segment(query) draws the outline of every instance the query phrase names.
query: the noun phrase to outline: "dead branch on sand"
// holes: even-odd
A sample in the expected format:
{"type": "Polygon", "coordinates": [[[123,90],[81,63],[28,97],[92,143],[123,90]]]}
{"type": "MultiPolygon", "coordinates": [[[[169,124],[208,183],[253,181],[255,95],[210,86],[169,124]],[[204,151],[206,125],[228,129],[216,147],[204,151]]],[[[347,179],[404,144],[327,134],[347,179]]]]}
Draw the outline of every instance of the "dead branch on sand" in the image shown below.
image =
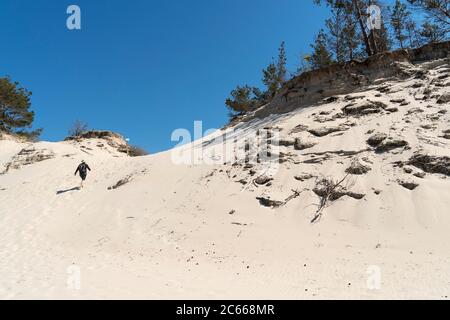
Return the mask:
{"type": "Polygon", "coordinates": [[[268,198],[258,197],[257,200],[259,200],[260,204],[266,207],[269,207],[273,209],[279,208],[284,206],[292,200],[300,196],[303,191],[293,190],[291,191],[294,193],[283,201],[278,201],[272,200],[268,198]]]}
{"type": "Polygon", "coordinates": [[[333,180],[325,178],[316,183],[316,188],[315,186],[314,191],[320,198],[320,202],[314,218],[312,219],[311,223],[315,223],[321,219],[324,209],[328,206],[330,202],[336,201],[344,195],[342,184],[348,179],[349,173],[341,180],[335,183],[333,180]]]}

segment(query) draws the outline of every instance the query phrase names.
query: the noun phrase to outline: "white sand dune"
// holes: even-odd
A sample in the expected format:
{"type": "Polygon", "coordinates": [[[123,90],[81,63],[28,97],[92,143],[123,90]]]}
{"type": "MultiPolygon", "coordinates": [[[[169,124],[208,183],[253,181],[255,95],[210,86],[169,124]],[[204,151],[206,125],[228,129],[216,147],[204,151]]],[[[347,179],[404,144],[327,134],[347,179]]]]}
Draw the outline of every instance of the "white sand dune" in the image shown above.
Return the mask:
{"type": "MultiPolygon", "coordinates": [[[[52,143],[42,142],[30,144],[7,140],[0,140],[0,173],[10,164],[8,171],[0,176],[0,297],[6,299],[111,299],[115,298],[134,299],[338,299],[342,298],[365,299],[447,299],[450,294],[450,181],[448,175],[431,171],[421,178],[414,176],[424,174],[423,170],[412,165],[400,167],[418,152],[441,157],[450,156],[450,141],[443,137],[443,131],[450,129],[449,103],[437,104],[438,97],[449,93],[449,84],[433,87],[435,96],[422,100],[423,87],[412,86],[419,80],[410,78],[403,81],[385,82],[392,90],[381,95],[374,87],[368,87],[356,94],[364,97],[355,102],[378,101],[399,110],[359,116],[334,117],[350,102],[342,95],[335,101],[239,125],[240,130],[226,137],[228,142],[249,137],[255,128],[279,127],[283,139],[315,143],[312,148],[300,151],[291,146],[280,146],[285,160],[270,177],[274,180],[267,186],[252,183],[264,169],[264,164],[256,164],[251,168],[242,164],[174,164],[173,155],[201,151],[201,141],[173,151],[144,157],[130,158],[98,139],[52,143]],[[312,191],[321,176],[339,180],[346,176],[345,171],[356,158],[372,169],[366,174],[349,176],[345,183],[349,190],[364,195],[360,200],[345,196],[327,206],[318,222],[312,223],[320,198],[312,191]],[[365,141],[376,132],[407,141],[408,146],[377,154],[365,141]],[[76,190],[80,180],[72,174],[82,158],[92,167],[84,190],[76,190]],[[310,129],[342,126],[343,130],[319,138],[306,131],[291,133],[300,124],[310,129]],[[256,198],[260,197],[283,201],[293,194],[294,189],[302,193],[279,208],[264,207],[256,198]],[[33,154],[51,155],[49,159],[26,164],[23,148],[33,154]],[[399,184],[399,180],[418,183],[417,189],[409,190],[399,184]],[[131,177],[129,182],[112,191],[107,189],[126,177],[131,177]],[[301,182],[294,177],[307,173],[314,176],[301,182]],[[349,156],[337,151],[360,152],[349,156]],[[405,104],[390,101],[405,98],[405,104]],[[304,162],[315,158],[317,163],[304,162]]],[[[225,131],[219,131],[204,140],[204,158],[223,156],[224,148],[218,139],[225,131]]],[[[450,73],[448,62],[430,67],[428,82],[450,73]]]]}

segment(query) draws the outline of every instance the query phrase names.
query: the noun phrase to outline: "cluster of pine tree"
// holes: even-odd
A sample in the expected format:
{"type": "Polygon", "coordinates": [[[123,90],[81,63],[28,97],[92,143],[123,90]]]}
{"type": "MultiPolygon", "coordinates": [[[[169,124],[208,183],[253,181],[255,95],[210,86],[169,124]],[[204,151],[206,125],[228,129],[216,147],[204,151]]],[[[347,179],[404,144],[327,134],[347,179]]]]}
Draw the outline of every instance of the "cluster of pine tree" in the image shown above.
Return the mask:
{"type": "Polygon", "coordinates": [[[285,44],[286,43],[282,42],[279,51],[277,60],[271,63],[262,71],[263,75],[262,81],[265,86],[265,91],[262,90],[256,87],[251,87],[247,85],[242,86],[238,86],[230,93],[231,97],[227,99],[225,103],[230,112],[230,118],[238,114],[242,114],[255,109],[269,102],[275,96],[287,79],[287,68],[286,66],[287,60],[285,44]]]}
{"type": "MultiPolygon", "coordinates": [[[[392,6],[387,6],[379,0],[312,0],[316,5],[324,5],[330,9],[330,16],[325,22],[325,27],[319,31],[311,48],[311,54],[301,57],[300,66],[296,74],[325,67],[334,64],[359,59],[364,59],[379,53],[399,48],[416,48],[428,43],[444,41],[449,38],[450,28],[450,0],[396,0],[392,6]],[[371,8],[379,8],[379,20],[374,22],[374,12],[371,12],[371,8]]],[[[286,80],[286,52],[284,41],[279,50],[279,55],[277,63],[271,63],[263,72],[263,82],[266,87],[265,91],[248,86],[238,87],[231,92],[231,97],[226,100],[226,104],[232,116],[242,114],[268,103],[276,94],[286,80]]]]}

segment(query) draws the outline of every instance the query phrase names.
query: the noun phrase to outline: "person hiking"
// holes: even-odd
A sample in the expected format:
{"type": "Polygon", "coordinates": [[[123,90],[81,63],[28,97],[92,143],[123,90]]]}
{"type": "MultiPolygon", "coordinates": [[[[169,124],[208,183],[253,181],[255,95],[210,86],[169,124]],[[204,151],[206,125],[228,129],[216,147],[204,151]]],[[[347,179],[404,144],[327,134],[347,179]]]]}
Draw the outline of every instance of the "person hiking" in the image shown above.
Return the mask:
{"type": "Polygon", "coordinates": [[[82,180],[81,183],[81,188],[83,188],[83,183],[86,179],[87,175],[87,170],[91,171],[90,167],[86,164],[84,160],[83,160],[79,166],[77,168],[74,175],[77,175],[78,172],[82,180]]]}

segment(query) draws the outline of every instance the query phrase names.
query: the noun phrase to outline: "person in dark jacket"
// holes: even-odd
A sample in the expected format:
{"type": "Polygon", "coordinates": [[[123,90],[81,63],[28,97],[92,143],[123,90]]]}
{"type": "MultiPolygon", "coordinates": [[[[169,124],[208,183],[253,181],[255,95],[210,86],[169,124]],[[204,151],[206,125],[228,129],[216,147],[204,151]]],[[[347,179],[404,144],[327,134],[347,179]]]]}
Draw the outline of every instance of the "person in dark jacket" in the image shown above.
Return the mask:
{"type": "Polygon", "coordinates": [[[90,167],[86,164],[84,160],[83,160],[79,166],[77,168],[74,175],[77,175],[78,172],[82,180],[81,183],[81,188],[83,188],[83,183],[86,179],[88,170],[91,171],[90,167]]]}

